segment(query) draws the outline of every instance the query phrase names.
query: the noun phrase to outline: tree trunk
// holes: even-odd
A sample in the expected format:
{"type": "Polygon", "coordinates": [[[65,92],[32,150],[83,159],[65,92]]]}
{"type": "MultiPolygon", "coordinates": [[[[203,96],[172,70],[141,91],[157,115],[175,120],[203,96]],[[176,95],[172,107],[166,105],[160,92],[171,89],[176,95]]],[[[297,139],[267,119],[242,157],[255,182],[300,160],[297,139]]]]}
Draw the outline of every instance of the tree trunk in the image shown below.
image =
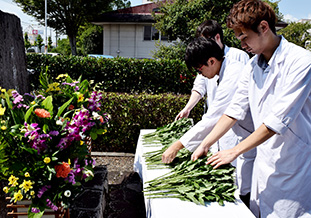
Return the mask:
{"type": "Polygon", "coordinates": [[[29,92],[30,88],[29,81],[29,76],[27,72],[26,65],[26,57],[23,37],[21,25],[20,20],[17,16],[11,14],[5,13],[0,10],[0,87],[7,89],[16,89],[19,93],[23,94],[29,92]]]}
{"type": "Polygon", "coordinates": [[[77,55],[76,42],[76,36],[74,35],[68,35],[69,40],[70,44],[71,50],[72,55],[77,55]]]}

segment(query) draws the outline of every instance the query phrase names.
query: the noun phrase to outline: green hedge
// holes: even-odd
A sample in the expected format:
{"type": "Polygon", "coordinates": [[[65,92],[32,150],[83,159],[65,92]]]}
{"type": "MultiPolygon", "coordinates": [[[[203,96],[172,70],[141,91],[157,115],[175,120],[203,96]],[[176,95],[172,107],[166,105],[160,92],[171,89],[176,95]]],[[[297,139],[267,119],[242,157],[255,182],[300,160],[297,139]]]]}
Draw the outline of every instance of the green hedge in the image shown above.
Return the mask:
{"type": "MultiPolygon", "coordinates": [[[[189,98],[189,95],[159,94],[155,95],[147,94],[108,93],[104,93],[102,110],[111,115],[110,126],[105,134],[93,142],[93,151],[105,151],[124,152],[135,153],[136,146],[139,134],[141,129],[154,129],[168,124],[174,121],[175,117],[186,104],[189,98]]],[[[203,100],[201,100],[191,112],[190,116],[194,121],[195,123],[199,121],[203,113],[203,100]]]]}
{"type": "Polygon", "coordinates": [[[58,75],[67,73],[69,75],[73,78],[78,78],[81,74],[83,79],[93,80],[97,83],[101,83],[100,88],[105,91],[110,92],[143,93],[150,93],[154,94],[163,93],[189,94],[192,87],[195,76],[190,73],[183,60],[163,60],[124,58],[115,58],[111,59],[73,56],[69,57],[61,56],[52,56],[36,54],[27,54],[27,67],[31,72],[31,84],[33,88],[38,87],[39,83],[38,79],[41,71],[48,67],[48,74],[53,78],[58,75]]]}

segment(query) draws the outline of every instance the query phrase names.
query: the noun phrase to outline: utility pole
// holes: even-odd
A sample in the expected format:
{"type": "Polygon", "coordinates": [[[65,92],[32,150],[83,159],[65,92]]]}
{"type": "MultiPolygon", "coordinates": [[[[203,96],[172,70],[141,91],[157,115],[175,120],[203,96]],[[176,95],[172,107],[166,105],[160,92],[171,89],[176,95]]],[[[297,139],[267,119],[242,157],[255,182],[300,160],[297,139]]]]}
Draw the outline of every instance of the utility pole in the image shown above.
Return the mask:
{"type": "Polygon", "coordinates": [[[45,0],[45,54],[47,54],[47,47],[48,49],[47,42],[47,0],[45,0]]]}

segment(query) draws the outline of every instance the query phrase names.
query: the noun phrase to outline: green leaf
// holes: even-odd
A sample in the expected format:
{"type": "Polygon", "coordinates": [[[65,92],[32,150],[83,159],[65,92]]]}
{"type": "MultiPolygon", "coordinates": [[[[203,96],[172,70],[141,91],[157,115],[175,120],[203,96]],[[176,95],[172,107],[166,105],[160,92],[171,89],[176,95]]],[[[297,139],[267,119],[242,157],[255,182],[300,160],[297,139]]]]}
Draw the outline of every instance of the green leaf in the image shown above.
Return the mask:
{"type": "Polygon", "coordinates": [[[92,140],[96,140],[98,135],[97,134],[96,132],[91,132],[90,135],[92,139],[92,140]]]}
{"type": "Polygon", "coordinates": [[[44,210],[39,212],[40,213],[35,213],[31,212],[31,208],[32,208],[30,205],[28,212],[28,218],[41,218],[43,216],[44,212],[44,210]]]}
{"type": "Polygon", "coordinates": [[[33,110],[35,106],[36,105],[34,105],[30,107],[27,111],[24,118],[25,118],[25,122],[29,123],[28,122],[28,119],[33,111],[33,110]]]}
{"type": "Polygon", "coordinates": [[[67,108],[74,98],[73,96],[71,99],[70,99],[61,106],[57,114],[58,117],[60,117],[64,110],[67,108]]]}
{"type": "Polygon", "coordinates": [[[51,114],[52,117],[53,115],[53,107],[52,100],[52,96],[47,96],[49,97],[45,97],[47,98],[43,100],[45,101],[42,101],[41,105],[51,114]]]}

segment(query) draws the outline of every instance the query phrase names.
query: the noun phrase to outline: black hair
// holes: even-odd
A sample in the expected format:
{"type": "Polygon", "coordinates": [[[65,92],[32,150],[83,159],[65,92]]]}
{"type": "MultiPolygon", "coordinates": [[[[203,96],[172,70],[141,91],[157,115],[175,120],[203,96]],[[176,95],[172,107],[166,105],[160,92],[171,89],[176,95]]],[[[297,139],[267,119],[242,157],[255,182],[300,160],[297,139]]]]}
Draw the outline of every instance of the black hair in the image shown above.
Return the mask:
{"type": "Polygon", "coordinates": [[[213,20],[206,20],[197,27],[196,33],[196,37],[204,36],[206,38],[211,38],[215,39],[215,37],[218,33],[220,35],[220,39],[223,44],[223,30],[221,26],[217,21],[213,20]]]}
{"type": "Polygon", "coordinates": [[[194,38],[192,42],[189,43],[186,50],[185,61],[187,66],[190,71],[193,71],[193,68],[199,68],[203,65],[206,65],[209,58],[213,57],[220,61],[222,60],[224,56],[224,52],[223,51],[215,41],[211,39],[207,39],[204,37],[197,37],[199,38],[194,38]]]}

